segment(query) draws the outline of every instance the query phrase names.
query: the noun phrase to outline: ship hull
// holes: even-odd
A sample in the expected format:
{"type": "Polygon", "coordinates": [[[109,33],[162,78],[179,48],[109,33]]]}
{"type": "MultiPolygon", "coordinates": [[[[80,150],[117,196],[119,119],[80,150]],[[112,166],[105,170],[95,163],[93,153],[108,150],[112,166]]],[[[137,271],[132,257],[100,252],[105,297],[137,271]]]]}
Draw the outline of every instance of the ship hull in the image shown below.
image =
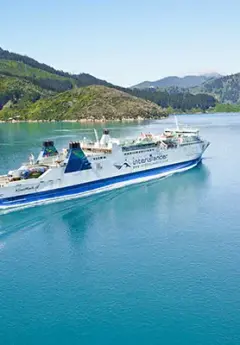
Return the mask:
{"type": "Polygon", "coordinates": [[[4,210],[17,208],[28,207],[36,205],[54,202],[67,200],[75,198],[85,197],[93,194],[123,187],[128,185],[145,182],[154,179],[156,179],[170,175],[188,170],[196,166],[201,160],[201,155],[193,159],[186,161],[152,168],[145,170],[126,173],[122,173],[116,176],[109,177],[83,183],[70,185],[64,187],[54,188],[32,193],[25,193],[21,195],[13,195],[6,197],[2,197],[0,200],[0,210],[4,210]]]}

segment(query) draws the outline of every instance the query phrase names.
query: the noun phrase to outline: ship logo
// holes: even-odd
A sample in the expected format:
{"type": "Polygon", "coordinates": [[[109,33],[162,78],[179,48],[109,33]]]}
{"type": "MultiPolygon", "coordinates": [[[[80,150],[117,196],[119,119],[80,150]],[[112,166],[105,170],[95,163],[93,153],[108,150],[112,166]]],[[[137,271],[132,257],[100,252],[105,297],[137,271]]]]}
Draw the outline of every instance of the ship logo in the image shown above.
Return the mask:
{"type": "Polygon", "coordinates": [[[128,163],[126,162],[122,163],[124,164],[114,164],[115,167],[119,170],[124,167],[127,168],[132,166],[128,163]]]}

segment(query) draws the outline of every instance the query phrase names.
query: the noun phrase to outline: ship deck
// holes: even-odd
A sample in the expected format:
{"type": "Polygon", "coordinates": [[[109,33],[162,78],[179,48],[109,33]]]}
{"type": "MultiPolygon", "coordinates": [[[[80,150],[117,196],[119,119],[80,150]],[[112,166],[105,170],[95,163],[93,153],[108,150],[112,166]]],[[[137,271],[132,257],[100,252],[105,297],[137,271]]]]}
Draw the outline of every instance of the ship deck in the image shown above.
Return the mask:
{"type": "Polygon", "coordinates": [[[7,183],[8,185],[9,181],[8,176],[7,175],[4,175],[0,176],[0,187],[2,187],[6,186],[7,183]]]}

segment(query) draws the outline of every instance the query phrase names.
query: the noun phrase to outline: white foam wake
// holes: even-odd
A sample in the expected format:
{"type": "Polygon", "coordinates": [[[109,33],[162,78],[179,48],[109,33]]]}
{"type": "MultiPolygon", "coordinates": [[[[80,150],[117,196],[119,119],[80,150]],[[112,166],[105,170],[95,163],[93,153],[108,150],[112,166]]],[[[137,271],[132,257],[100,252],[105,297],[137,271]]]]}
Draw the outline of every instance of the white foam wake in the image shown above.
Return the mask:
{"type": "Polygon", "coordinates": [[[171,176],[171,175],[189,170],[196,166],[199,163],[198,162],[186,167],[180,168],[166,172],[151,176],[147,176],[130,180],[120,182],[107,186],[85,192],[83,192],[76,194],[56,197],[54,198],[30,202],[27,204],[21,204],[13,206],[6,206],[0,210],[0,214],[4,214],[31,207],[39,205],[43,205],[70,200],[78,198],[81,198],[104,192],[110,191],[116,189],[122,188],[131,185],[147,182],[149,181],[171,176]]]}

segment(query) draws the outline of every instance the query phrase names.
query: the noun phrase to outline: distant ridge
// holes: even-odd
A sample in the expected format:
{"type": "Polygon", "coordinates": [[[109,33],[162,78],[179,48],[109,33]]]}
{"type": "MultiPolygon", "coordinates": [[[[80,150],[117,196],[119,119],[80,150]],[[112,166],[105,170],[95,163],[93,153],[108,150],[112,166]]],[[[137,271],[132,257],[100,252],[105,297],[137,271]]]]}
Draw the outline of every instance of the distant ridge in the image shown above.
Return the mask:
{"type": "MultiPolygon", "coordinates": [[[[10,52],[0,48],[0,119],[4,121],[10,119],[35,120],[39,121],[44,120],[64,120],[79,121],[91,119],[96,120],[112,120],[148,118],[160,118],[174,112],[203,112],[214,108],[216,104],[215,96],[197,92],[190,89],[175,86],[163,89],[137,89],[125,88],[112,84],[86,73],[72,74],[57,70],[52,67],[26,56],[10,52]]],[[[179,79],[177,76],[172,78],[179,79]]]]}
{"type": "Polygon", "coordinates": [[[167,77],[154,81],[145,81],[136,85],[132,86],[131,88],[145,89],[148,88],[166,88],[170,87],[189,88],[197,86],[198,86],[210,79],[214,78],[218,78],[222,76],[221,75],[217,73],[208,73],[210,74],[198,75],[190,75],[183,77],[171,76],[167,77]]]}
{"type": "Polygon", "coordinates": [[[198,87],[191,89],[191,92],[196,93],[202,92],[210,94],[214,96],[218,99],[218,101],[222,103],[239,104],[240,102],[240,73],[236,73],[231,75],[225,76],[215,79],[208,80],[204,83],[198,87]]]}

